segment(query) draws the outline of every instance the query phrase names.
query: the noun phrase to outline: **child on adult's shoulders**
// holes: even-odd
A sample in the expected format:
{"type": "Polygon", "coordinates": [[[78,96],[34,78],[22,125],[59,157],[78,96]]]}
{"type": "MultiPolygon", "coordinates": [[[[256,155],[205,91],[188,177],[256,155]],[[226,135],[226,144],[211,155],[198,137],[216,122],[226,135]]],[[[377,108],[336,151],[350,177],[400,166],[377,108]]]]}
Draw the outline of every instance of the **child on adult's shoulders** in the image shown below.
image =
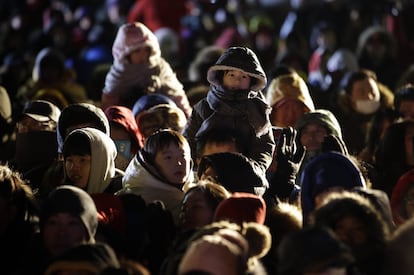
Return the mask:
{"type": "Polygon", "coordinates": [[[188,139],[193,150],[195,152],[196,143],[211,131],[219,129],[225,129],[237,131],[238,135],[244,144],[246,149],[243,154],[254,161],[258,167],[265,172],[272,160],[272,156],[274,148],[274,140],[269,117],[270,111],[270,107],[265,101],[262,91],[266,85],[267,78],[261,65],[255,53],[247,47],[230,47],[219,58],[216,63],[208,71],[207,78],[210,84],[210,89],[206,98],[200,101],[193,107],[193,111],[183,132],[184,136],[188,139]]]}

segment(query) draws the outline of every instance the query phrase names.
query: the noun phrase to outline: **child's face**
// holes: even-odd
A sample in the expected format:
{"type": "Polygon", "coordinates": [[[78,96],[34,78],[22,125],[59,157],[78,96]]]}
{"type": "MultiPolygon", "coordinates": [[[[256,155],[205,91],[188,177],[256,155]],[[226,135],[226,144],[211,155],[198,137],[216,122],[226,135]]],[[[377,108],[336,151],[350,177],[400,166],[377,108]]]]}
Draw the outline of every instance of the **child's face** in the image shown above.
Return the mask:
{"type": "Polygon", "coordinates": [[[203,192],[199,190],[193,190],[186,194],[184,198],[181,206],[180,219],[182,223],[182,229],[191,229],[203,226],[212,222],[214,213],[214,211],[209,205],[205,196],[203,192]]]}
{"type": "Polygon", "coordinates": [[[182,148],[172,143],[155,154],[155,164],[163,176],[170,182],[179,185],[184,183],[187,181],[191,171],[191,156],[189,147],[182,148]]]}
{"type": "Polygon", "coordinates": [[[151,49],[147,47],[142,47],[144,48],[139,48],[130,53],[129,58],[131,64],[144,64],[149,62],[149,58],[151,54],[151,49]]]}
{"type": "Polygon", "coordinates": [[[241,71],[235,70],[229,70],[224,73],[223,80],[223,87],[229,90],[245,90],[250,88],[250,82],[251,80],[249,75],[241,71]]]}
{"type": "Polygon", "coordinates": [[[88,183],[91,166],[91,155],[69,155],[65,160],[65,166],[66,174],[69,179],[74,185],[79,187],[83,189],[86,189],[88,183]]]}

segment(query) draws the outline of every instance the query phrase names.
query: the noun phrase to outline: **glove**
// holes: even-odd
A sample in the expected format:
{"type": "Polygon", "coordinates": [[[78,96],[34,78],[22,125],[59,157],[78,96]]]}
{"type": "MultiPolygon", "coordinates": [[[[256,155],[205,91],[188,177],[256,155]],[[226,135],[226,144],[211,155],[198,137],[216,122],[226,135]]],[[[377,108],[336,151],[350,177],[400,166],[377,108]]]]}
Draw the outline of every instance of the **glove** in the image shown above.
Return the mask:
{"type": "Polygon", "coordinates": [[[291,196],[293,191],[298,188],[295,185],[296,174],[298,173],[301,163],[305,155],[305,148],[298,142],[296,140],[297,131],[292,127],[282,128],[280,135],[275,154],[274,159],[277,163],[275,172],[268,175],[268,178],[270,186],[265,194],[266,198],[272,200],[276,197],[282,200],[291,200],[291,196]]]}

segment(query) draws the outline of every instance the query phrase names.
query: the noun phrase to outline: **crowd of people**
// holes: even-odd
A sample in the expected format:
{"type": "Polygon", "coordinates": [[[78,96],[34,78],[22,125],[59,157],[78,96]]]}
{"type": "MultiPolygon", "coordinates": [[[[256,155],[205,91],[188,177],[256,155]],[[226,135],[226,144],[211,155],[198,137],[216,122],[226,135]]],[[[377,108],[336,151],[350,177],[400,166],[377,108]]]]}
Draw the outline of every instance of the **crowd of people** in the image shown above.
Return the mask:
{"type": "Polygon", "coordinates": [[[291,275],[330,274],[364,275],[413,274],[414,268],[411,253],[414,218],[414,34],[411,29],[414,4],[410,1],[362,1],[340,0],[286,1],[120,0],[90,1],[1,1],[0,44],[0,238],[2,256],[1,273],[9,275],[109,274],[174,275],[291,275]]]}

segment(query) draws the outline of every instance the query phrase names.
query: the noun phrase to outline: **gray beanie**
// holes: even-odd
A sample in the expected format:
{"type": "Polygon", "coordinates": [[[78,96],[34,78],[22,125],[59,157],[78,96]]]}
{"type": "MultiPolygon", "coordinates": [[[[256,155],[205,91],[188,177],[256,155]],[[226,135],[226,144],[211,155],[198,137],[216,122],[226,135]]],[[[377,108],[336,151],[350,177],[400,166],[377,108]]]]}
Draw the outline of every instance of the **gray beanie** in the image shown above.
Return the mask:
{"type": "Polygon", "coordinates": [[[98,222],[98,213],[94,202],[90,195],[85,191],[75,186],[67,185],[63,185],[52,190],[42,206],[40,222],[42,228],[47,220],[53,215],[60,213],[68,213],[76,217],[79,217],[86,229],[90,241],[93,241],[97,230],[98,222]]]}

